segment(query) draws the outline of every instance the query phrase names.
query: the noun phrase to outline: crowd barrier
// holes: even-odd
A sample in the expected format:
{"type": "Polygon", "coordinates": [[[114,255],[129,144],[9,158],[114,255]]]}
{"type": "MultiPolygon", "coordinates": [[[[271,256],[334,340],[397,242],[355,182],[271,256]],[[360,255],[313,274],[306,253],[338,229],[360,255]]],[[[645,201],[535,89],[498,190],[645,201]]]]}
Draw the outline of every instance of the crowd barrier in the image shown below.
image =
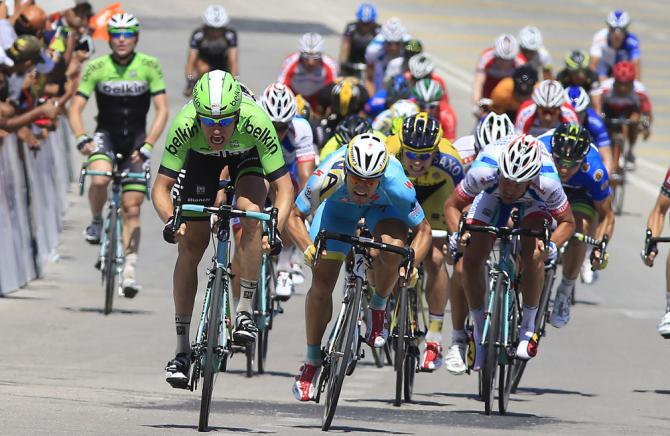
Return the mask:
{"type": "Polygon", "coordinates": [[[0,296],[5,295],[25,285],[31,280],[41,277],[47,263],[54,253],[58,243],[59,234],[63,227],[63,215],[68,206],[67,194],[71,183],[76,179],[72,158],[72,137],[67,122],[60,118],[57,130],[50,132],[37,151],[31,150],[12,134],[3,138],[0,150],[0,296]]]}

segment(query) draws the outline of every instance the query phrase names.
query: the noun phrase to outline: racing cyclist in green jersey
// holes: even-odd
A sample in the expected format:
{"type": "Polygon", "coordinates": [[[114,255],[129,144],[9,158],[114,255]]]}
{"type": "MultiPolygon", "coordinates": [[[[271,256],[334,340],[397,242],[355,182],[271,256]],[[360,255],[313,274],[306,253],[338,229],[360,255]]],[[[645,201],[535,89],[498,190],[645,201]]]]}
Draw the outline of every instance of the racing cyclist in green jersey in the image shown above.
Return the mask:
{"type": "MultiPolygon", "coordinates": [[[[138,40],[140,24],[136,17],[127,13],[120,13],[112,16],[108,24],[111,54],[102,56],[90,62],[83,74],[69,112],[70,125],[77,139],[77,147],[82,154],[88,156],[88,169],[98,171],[112,171],[112,161],[118,153],[122,156],[117,166],[121,171],[143,172],[155,143],[164,129],[168,115],[168,104],[162,70],[158,59],[135,51],[138,40]],[[97,125],[93,139],[86,135],[82,117],[82,113],[89,97],[94,91],[98,108],[97,125]],[[146,133],[146,118],[152,101],[155,109],[155,116],[148,133],[146,133]]],[[[123,241],[126,257],[123,274],[122,291],[127,298],[133,298],[140,289],[135,280],[135,269],[140,238],[140,208],[147,189],[146,184],[133,179],[127,179],[122,182],[122,193],[123,241]]],[[[107,187],[111,178],[94,175],[88,194],[93,219],[85,232],[86,241],[95,244],[99,243],[102,230],[102,210],[107,198],[107,187]]]]}
{"type": "MultiPolygon", "coordinates": [[[[172,228],[174,220],[172,194],[178,195],[183,203],[196,203],[210,206],[215,204],[222,170],[227,166],[235,186],[236,208],[247,211],[262,212],[270,186],[274,192],[274,205],[279,209],[278,230],[283,230],[293,198],[293,186],[283,158],[282,148],[270,118],[231,74],[220,70],[214,70],[203,75],[193,88],[193,99],[183,107],[172,122],[152,194],[154,205],[164,225],[163,236],[167,242],[178,243],[178,254],[173,277],[173,290],[177,339],[176,357],[166,365],[166,381],[176,388],[187,388],[190,363],[189,329],[197,286],[197,267],[210,240],[210,225],[208,215],[184,212],[184,222],[175,233],[172,228]]],[[[281,248],[281,242],[271,247],[263,233],[260,221],[241,218],[242,232],[240,243],[236,248],[241,259],[240,272],[241,291],[235,323],[234,341],[239,344],[254,342],[258,331],[252,317],[252,303],[260,271],[261,250],[277,255],[281,248]]]]}

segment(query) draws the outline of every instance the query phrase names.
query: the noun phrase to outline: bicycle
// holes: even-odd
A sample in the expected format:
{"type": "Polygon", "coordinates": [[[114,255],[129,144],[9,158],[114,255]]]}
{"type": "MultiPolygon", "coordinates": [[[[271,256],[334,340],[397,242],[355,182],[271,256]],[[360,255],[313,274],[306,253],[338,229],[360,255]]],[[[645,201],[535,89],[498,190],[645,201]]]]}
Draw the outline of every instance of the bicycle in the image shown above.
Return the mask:
{"type": "Polygon", "coordinates": [[[498,409],[501,414],[506,413],[512,386],[513,372],[513,360],[516,354],[516,347],[518,343],[521,309],[518,286],[519,280],[515,255],[520,235],[541,238],[547,245],[550,234],[549,222],[545,221],[544,230],[517,229],[518,220],[513,219],[514,227],[502,227],[471,225],[462,220],[459,226],[459,235],[466,231],[490,234],[500,241],[498,260],[491,262],[489,273],[489,288],[486,299],[487,303],[481,341],[486,350],[486,360],[481,372],[481,389],[487,415],[491,414],[494,402],[496,378],[498,371],[498,409]]]}
{"type": "Polygon", "coordinates": [[[236,210],[231,206],[234,189],[231,185],[222,183],[226,194],[226,202],[217,208],[193,204],[181,204],[179,197],[175,200],[174,219],[172,230],[176,232],[181,223],[182,212],[187,211],[205,213],[218,217],[218,227],[214,244],[215,255],[212,259],[212,265],[207,271],[208,281],[195,342],[192,344],[191,355],[192,365],[188,389],[194,391],[197,387],[200,377],[203,377],[198,431],[206,431],[208,426],[212,393],[215,382],[215,375],[219,372],[225,372],[228,358],[236,351],[233,341],[233,330],[234,324],[230,294],[231,273],[230,268],[230,251],[231,247],[230,234],[230,220],[235,217],[248,218],[271,223],[269,227],[269,236],[271,241],[275,241],[277,214],[277,209],[273,208],[271,214],[236,210]]]}
{"type": "Polygon", "coordinates": [[[121,281],[125,258],[122,236],[123,225],[122,221],[121,202],[122,180],[127,179],[146,181],[147,186],[146,197],[150,200],[150,169],[146,167],[144,173],[122,172],[118,171],[117,164],[124,157],[118,153],[112,161],[113,167],[112,171],[103,171],[87,170],[88,162],[83,163],[80,171],[79,186],[79,194],[83,197],[86,176],[101,176],[111,178],[111,195],[107,204],[107,213],[104,220],[103,233],[100,243],[100,251],[95,267],[101,271],[101,279],[105,289],[104,315],[109,315],[112,311],[115,287],[120,295],[122,295],[121,281]]]}
{"type": "MultiPolygon", "coordinates": [[[[538,346],[542,337],[546,336],[546,322],[550,315],[549,304],[555,280],[556,272],[561,259],[557,258],[556,260],[545,264],[545,277],[535,322],[535,331],[538,346]]],[[[598,247],[601,253],[606,253],[606,249],[608,242],[607,234],[601,241],[579,232],[575,232],[571,238],[590,246],[598,247]]],[[[513,379],[511,393],[516,393],[517,389],[526,367],[527,361],[518,359],[514,361],[513,379]]],[[[563,251],[559,250],[559,257],[563,251]]],[[[573,289],[573,300],[574,298],[574,287],[573,289]]]]}
{"type": "Polygon", "coordinates": [[[352,245],[353,261],[349,266],[350,270],[345,280],[345,289],[340,312],[330,334],[327,346],[321,351],[324,355],[323,366],[318,382],[316,401],[319,404],[321,393],[325,392],[326,396],[322,420],[322,430],[326,431],[330,428],[336,409],[345,375],[351,375],[357,361],[364,357],[361,347],[363,340],[360,333],[362,321],[361,314],[362,295],[368,288],[366,273],[372,262],[368,249],[374,249],[391,252],[403,256],[405,269],[405,282],[410,276],[415,252],[410,248],[398,247],[375,241],[368,237],[360,236],[353,236],[330,232],[324,229],[319,232],[315,242],[317,252],[315,263],[317,262],[327,240],[335,240],[344,242],[352,245]]]}
{"type": "Polygon", "coordinates": [[[616,216],[621,215],[623,209],[626,175],[626,158],[627,142],[623,130],[623,126],[627,126],[627,128],[637,128],[639,121],[625,118],[607,118],[605,122],[612,140],[613,165],[614,165],[611,177],[611,185],[613,200],[613,209],[616,216]]]}

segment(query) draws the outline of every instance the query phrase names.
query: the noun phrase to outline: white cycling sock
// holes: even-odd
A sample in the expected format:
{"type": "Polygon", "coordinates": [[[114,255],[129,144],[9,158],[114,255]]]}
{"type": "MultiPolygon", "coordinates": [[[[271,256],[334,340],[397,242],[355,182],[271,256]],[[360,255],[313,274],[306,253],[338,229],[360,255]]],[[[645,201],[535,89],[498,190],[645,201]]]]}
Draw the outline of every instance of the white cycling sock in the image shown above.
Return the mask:
{"type": "Polygon", "coordinates": [[[191,315],[175,315],[175,321],[177,337],[177,343],[176,354],[183,353],[187,353],[191,351],[189,336],[190,331],[191,315]]]}
{"type": "Polygon", "coordinates": [[[123,279],[135,279],[135,271],[138,257],[137,253],[128,253],[125,257],[125,262],[123,270],[123,279]]]}
{"type": "Polygon", "coordinates": [[[670,292],[666,292],[666,312],[670,312],[670,292]]]}
{"type": "Polygon", "coordinates": [[[282,249],[278,257],[277,266],[277,271],[289,271],[290,269],[291,257],[291,250],[289,249],[282,249]]]}
{"type": "Polygon", "coordinates": [[[241,293],[239,302],[237,306],[237,313],[246,312],[250,314],[253,313],[252,302],[256,289],[257,285],[257,281],[251,281],[241,278],[240,283],[241,289],[241,293]]]}

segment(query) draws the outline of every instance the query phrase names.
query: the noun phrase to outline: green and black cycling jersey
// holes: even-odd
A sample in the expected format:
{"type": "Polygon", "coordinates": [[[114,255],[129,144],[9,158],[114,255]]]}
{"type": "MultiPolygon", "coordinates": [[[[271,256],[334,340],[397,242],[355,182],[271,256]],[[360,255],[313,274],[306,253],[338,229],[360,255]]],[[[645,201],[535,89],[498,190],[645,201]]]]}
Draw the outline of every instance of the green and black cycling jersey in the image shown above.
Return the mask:
{"type": "MultiPolygon", "coordinates": [[[[177,179],[191,153],[195,153],[233,162],[239,157],[257,154],[258,172],[272,182],[287,173],[283,156],[282,148],[271,120],[264,110],[251,98],[245,95],[242,100],[239,117],[234,133],[222,151],[214,151],[206,141],[198,120],[195,108],[191,102],[187,103],[175,117],[170,127],[166,141],[159,172],[173,179],[177,179]]],[[[236,172],[237,168],[231,168],[231,173],[237,173],[238,178],[246,172],[236,172]]],[[[218,173],[211,176],[218,178],[218,173]]]]}
{"type": "Polygon", "coordinates": [[[111,55],[102,56],[90,62],[82,75],[77,94],[87,98],[95,91],[98,113],[98,126],[96,130],[105,130],[127,135],[139,130],[144,132],[146,124],[146,118],[151,102],[151,97],[165,92],[165,86],[162,69],[158,59],[139,52],[135,52],[131,61],[126,65],[121,65],[115,62],[111,55]]]}

